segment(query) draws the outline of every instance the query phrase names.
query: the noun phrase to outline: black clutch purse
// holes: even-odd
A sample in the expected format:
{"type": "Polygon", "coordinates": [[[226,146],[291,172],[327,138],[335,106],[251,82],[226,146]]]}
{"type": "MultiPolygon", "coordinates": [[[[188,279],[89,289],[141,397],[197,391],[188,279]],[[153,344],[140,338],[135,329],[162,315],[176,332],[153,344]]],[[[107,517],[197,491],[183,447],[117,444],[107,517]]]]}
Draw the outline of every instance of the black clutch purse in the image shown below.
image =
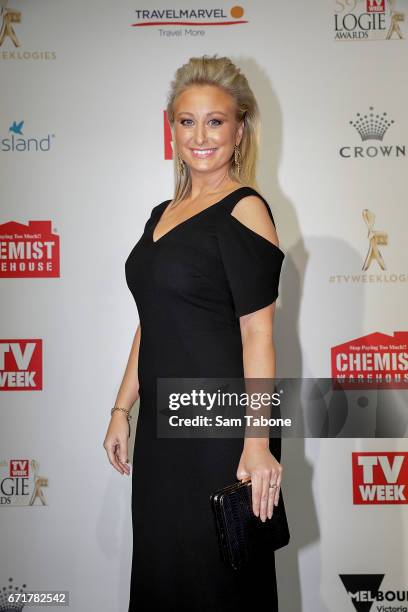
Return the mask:
{"type": "Polygon", "coordinates": [[[290,539],[290,535],[282,493],[280,489],[278,505],[274,506],[272,517],[264,522],[252,512],[252,484],[250,480],[244,482],[238,481],[219,490],[210,495],[210,499],[221,558],[223,562],[236,570],[240,569],[250,562],[252,555],[256,555],[256,544],[266,545],[269,549],[274,551],[288,544],[290,539]]]}

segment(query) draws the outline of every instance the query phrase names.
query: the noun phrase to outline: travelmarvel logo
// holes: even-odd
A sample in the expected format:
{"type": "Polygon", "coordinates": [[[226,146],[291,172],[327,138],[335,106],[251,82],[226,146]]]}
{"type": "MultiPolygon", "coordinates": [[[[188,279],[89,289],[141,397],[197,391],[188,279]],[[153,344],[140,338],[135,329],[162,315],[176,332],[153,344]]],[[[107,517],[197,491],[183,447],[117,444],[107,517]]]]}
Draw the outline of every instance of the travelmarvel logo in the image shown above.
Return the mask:
{"type": "Polygon", "coordinates": [[[60,237],[53,233],[51,221],[32,221],[27,224],[11,221],[0,225],[0,278],[49,277],[60,277],[60,237]]]}
{"type": "Polygon", "coordinates": [[[353,504],[407,504],[406,489],[408,482],[408,452],[352,452],[353,504]]]}
{"type": "Polygon", "coordinates": [[[42,339],[36,339],[19,340],[13,339],[5,339],[0,342],[0,390],[5,391],[29,391],[42,390],[42,339]]]}
{"type": "Polygon", "coordinates": [[[224,8],[195,8],[191,9],[187,8],[179,9],[175,8],[155,9],[135,9],[136,17],[139,21],[132,24],[132,26],[140,27],[170,25],[198,25],[202,26],[225,25],[233,25],[247,23],[248,21],[242,18],[244,15],[244,7],[236,5],[229,9],[229,13],[225,12],[224,8]]]}

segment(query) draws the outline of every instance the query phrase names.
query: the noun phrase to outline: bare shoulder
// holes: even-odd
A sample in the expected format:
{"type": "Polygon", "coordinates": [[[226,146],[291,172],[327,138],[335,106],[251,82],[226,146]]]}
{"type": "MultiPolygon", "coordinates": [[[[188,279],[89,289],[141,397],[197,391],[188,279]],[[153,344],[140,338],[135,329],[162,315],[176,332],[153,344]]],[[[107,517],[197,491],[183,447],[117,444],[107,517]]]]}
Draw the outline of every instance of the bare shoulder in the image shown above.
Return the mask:
{"type": "Polygon", "coordinates": [[[266,205],[258,195],[249,195],[240,199],[234,207],[231,213],[237,220],[250,229],[268,240],[279,247],[279,243],[276,229],[268,212],[266,205]]]}

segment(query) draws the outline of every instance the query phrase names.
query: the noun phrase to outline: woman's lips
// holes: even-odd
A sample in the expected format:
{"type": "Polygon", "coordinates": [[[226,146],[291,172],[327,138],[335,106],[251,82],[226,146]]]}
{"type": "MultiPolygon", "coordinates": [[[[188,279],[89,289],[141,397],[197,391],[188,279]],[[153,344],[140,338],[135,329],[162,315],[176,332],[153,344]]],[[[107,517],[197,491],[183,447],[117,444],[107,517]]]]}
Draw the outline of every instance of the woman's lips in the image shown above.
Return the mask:
{"type": "Polygon", "coordinates": [[[210,157],[216,150],[216,148],[211,148],[207,149],[192,149],[191,152],[193,156],[194,157],[198,159],[202,159],[210,157]]]}

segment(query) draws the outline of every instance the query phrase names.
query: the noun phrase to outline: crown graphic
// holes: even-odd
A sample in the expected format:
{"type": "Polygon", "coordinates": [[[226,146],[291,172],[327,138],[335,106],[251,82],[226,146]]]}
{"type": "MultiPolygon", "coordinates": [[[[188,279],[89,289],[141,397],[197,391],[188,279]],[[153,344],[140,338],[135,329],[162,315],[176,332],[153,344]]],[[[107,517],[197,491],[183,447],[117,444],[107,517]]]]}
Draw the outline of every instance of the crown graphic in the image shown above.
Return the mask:
{"type": "Polygon", "coordinates": [[[388,129],[394,122],[394,120],[389,120],[385,111],[382,115],[373,113],[374,108],[370,105],[368,114],[357,113],[355,121],[350,121],[350,123],[357,131],[360,135],[362,142],[371,139],[382,141],[385,134],[388,129]]]}
{"type": "Polygon", "coordinates": [[[21,612],[25,606],[25,602],[11,602],[7,600],[11,594],[15,595],[18,593],[23,593],[27,585],[23,583],[22,587],[13,586],[13,578],[9,578],[8,582],[9,582],[8,586],[2,586],[0,593],[0,612],[21,612]]]}

